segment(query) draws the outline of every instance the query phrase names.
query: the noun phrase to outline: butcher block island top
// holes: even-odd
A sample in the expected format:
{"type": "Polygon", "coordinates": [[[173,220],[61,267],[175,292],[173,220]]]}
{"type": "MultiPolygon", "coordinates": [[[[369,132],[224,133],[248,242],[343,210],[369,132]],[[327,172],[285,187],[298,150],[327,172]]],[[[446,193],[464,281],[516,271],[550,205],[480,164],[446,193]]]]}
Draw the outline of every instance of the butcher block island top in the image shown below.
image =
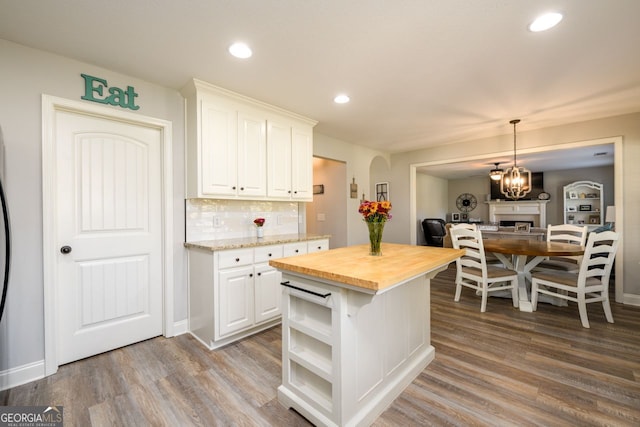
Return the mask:
{"type": "Polygon", "coordinates": [[[281,270],[302,274],[357,287],[374,292],[378,292],[450,263],[464,254],[464,250],[385,243],[382,243],[382,256],[369,256],[369,244],[345,247],[294,257],[283,258],[269,261],[270,265],[281,270]]]}

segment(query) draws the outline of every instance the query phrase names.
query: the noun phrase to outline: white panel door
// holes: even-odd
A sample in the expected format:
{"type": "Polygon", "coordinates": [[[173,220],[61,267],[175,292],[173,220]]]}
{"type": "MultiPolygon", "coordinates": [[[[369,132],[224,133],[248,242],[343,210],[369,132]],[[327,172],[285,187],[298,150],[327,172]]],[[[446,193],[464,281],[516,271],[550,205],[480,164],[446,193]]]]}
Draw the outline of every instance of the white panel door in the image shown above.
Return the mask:
{"type": "Polygon", "coordinates": [[[251,114],[244,112],[238,112],[238,196],[242,197],[255,196],[266,196],[266,120],[255,114],[251,114]]]}
{"type": "Polygon", "coordinates": [[[255,298],[255,322],[259,323],[281,315],[282,311],[282,287],[280,283],[282,282],[282,273],[278,270],[266,264],[260,264],[255,266],[254,288],[255,298]]]}
{"type": "Polygon", "coordinates": [[[219,292],[218,297],[219,333],[218,338],[254,325],[254,296],[253,291],[254,283],[252,266],[236,268],[227,269],[219,271],[219,292]]]}
{"type": "Polygon", "coordinates": [[[57,269],[58,363],[63,364],[162,334],[163,306],[162,248],[161,141],[160,130],[78,113],[58,111],[56,115],[56,210],[55,215],[56,237],[59,247],[57,269]]]}
{"type": "Polygon", "coordinates": [[[291,155],[291,127],[287,125],[279,123],[273,121],[269,121],[267,129],[267,157],[268,161],[267,170],[267,185],[269,197],[287,199],[291,198],[291,164],[292,160],[291,155]]]}
{"type": "Polygon", "coordinates": [[[229,196],[235,196],[237,192],[237,162],[237,113],[232,107],[226,108],[213,102],[201,101],[201,129],[199,153],[200,163],[199,168],[200,174],[199,191],[204,196],[218,195],[229,196]]]}
{"type": "Polygon", "coordinates": [[[292,198],[296,200],[302,200],[313,201],[313,136],[312,129],[292,128],[292,148],[291,152],[292,158],[292,198]]]}

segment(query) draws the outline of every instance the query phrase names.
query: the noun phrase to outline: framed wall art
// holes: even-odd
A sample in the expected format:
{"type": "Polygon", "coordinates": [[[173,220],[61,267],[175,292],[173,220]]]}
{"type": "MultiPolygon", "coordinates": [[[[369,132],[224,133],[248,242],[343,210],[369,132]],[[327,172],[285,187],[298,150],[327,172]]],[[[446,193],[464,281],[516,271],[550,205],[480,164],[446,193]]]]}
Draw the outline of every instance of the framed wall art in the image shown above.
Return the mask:
{"type": "Polygon", "coordinates": [[[387,182],[380,182],[375,184],[376,197],[376,201],[390,201],[389,188],[389,183],[387,182]]]}

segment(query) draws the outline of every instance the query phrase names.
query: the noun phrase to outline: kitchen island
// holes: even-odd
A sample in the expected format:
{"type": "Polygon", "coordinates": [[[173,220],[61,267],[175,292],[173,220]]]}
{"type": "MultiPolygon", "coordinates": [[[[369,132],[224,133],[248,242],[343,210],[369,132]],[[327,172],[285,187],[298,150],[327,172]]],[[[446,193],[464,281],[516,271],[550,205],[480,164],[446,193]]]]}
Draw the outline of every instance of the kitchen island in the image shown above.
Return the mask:
{"type": "Polygon", "coordinates": [[[275,259],[268,263],[283,272],[282,384],[278,389],[278,399],[283,405],[294,409],[317,425],[334,426],[370,425],[434,358],[435,351],[430,342],[430,279],[463,254],[463,250],[382,243],[382,256],[369,256],[369,245],[352,246],[290,258],[275,259]]]}

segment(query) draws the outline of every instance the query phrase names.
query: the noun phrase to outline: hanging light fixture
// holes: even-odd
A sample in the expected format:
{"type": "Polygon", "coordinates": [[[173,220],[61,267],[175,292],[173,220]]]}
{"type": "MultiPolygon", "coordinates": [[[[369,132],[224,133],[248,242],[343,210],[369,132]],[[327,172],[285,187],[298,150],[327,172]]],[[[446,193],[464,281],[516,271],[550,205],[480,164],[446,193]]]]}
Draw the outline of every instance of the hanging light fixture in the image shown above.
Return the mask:
{"type": "Polygon", "coordinates": [[[525,168],[517,166],[516,151],[516,126],[520,121],[518,118],[510,121],[514,129],[514,162],[513,167],[509,168],[502,175],[500,184],[500,192],[508,198],[517,200],[523,197],[531,191],[531,172],[525,168]]]}
{"type": "Polygon", "coordinates": [[[503,169],[499,168],[499,163],[493,163],[495,164],[495,168],[491,170],[489,175],[491,179],[492,180],[496,181],[500,181],[504,172],[503,169]]]}

